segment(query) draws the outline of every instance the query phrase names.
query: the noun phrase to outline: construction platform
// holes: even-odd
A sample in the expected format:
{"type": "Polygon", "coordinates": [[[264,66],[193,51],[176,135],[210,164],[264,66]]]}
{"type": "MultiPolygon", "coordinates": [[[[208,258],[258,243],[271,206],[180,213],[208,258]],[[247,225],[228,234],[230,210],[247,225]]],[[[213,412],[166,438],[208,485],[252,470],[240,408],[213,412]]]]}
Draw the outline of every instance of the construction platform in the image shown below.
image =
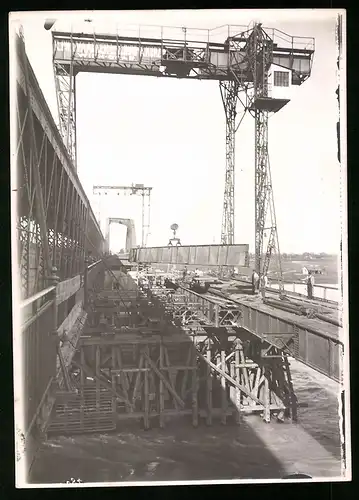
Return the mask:
{"type": "MultiPolygon", "coordinates": [[[[137,284],[126,272],[110,269],[117,257],[97,265],[105,267],[96,286],[89,286],[85,298],[86,321],[76,345],[64,339],[61,347],[68,375],[62,377],[62,382],[47,433],[76,433],[114,431],[124,421],[137,420],[146,429],[155,426],[163,427],[172,416],[184,416],[196,427],[203,421],[210,426],[214,420],[225,424],[229,421],[239,424],[243,414],[259,414],[266,423],[274,418],[280,421],[297,419],[297,401],[293,388],[288,358],[296,352],[300,354],[301,339],[288,329],[288,312],[279,310],[275,323],[277,334],[270,333],[268,325],[257,321],[251,314],[253,297],[244,294],[238,301],[209,293],[201,295],[181,285],[144,286],[140,279],[137,284]]],[[[257,314],[269,314],[267,322],[273,323],[273,310],[265,304],[256,305],[257,314]]],[[[308,334],[313,320],[299,317],[298,321],[308,334]]],[[[85,282],[89,285],[89,277],[85,275],[85,282]]]]}

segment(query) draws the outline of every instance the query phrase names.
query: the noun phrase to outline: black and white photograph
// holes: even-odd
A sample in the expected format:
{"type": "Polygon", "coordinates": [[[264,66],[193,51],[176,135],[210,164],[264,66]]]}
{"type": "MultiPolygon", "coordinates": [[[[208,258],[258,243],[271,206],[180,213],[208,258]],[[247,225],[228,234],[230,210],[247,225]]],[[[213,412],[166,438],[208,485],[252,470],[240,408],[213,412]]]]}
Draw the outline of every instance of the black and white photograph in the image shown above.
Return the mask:
{"type": "Polygon", "coordinates": [[[11,161],[10,168],[15,450],[16,488],[57,488],[149,485],[344,482],[352,479],[351,458],[348,292],[346,109],[346,10],[335,9],[225,10],[30,11],[9,13],[10,103],[11,161]]]}

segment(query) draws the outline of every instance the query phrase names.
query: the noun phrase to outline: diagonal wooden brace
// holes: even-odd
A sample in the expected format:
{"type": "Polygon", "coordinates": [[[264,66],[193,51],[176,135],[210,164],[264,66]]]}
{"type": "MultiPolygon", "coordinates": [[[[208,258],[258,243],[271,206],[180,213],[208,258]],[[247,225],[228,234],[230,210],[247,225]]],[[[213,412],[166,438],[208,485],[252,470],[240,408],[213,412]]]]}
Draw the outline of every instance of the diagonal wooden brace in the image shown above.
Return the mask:
{"type": "Polygon", "coordinates": [[[78,368],[82,368],[88,376],[90,376],[96,380],[104,387],[112,393],[115,397],[121,401],[126,403],[130,408],[134,408],[130,401],[113,389],[107,381],[105,381],[99,377],[85,364],[81,364],[73,360],[73,364],[77,366],[78,368]]]}
{"type": "Polygon", "coordinates": [[[150,366],[160,379],[161,379],[168,390],[181,407],[182,408],[186,407],[184,402],[180,397],[175,390],[160,371],[158,369],[151,359],[145,351],[143,351],[143,354],[147,360],[150,366]]]}
{"type": "Polygon", "coordinates": [[[223,371],[214,364],[207,359],[206,358],[206,357],[199,353],[199,356],[212,368],[224,377],[231,383],[236,387],[239,389],[258,404],[264,407],[262,401],[256,397],[245,387],[238,383],[229,375],[223,371]]]}

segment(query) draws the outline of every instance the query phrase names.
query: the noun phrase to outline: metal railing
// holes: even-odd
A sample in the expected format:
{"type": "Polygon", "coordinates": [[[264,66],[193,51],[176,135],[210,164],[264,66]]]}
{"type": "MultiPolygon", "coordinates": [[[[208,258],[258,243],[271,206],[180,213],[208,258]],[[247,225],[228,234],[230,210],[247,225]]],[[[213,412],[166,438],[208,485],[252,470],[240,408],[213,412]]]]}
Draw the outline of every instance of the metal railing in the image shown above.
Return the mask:
{"type": "MultiPolygon", "coordinates": [[[[339,288],[334,285],[333,286],[327,285],[322,285],[318,284],[313,286],[313,298],[322,300],[330,302],[340,302],[340,293],[339,288]]],[[[283,281],[285,292],[294,294],[300,296],[307,296],[307,290],[305,282],[289,282],[283,281]]],[[[270,289],[274,289],[278,288],[278,284],[269,282],[268,287],[270,289]]]]}
{"type": "MultiPolygon", "coordinates": [[[[341,295],[338,286],[332,285],[322,285],[318,284],[313,286],[313,298],[326,301],[331,302],[339,303],[341,295]]],[[[307,297],[307,288],[305,282],[297,281],[287,281],[283,280],[284,289],[285,293],[303,297],[307,297]]],[[[279,291],[279,286],[277,281],[268,280],[267,289],[273,291],[279,291]]],[[[251,281],[250,277],[246,276],[241,276],[238,280],[246,283],[250,283],[251,281]]]]}
{"type": "MultiPolygon", "coordinates": [[[[95,22],[88,23],[81,22],[66,25],[56,24],[56,28],[53,32],[54,52],[55,58],[64,59],[89,60],[93,59],[101,61],[116,62],[139,62],[149,64],[161,61],[167,49],[191,48],[194,52],[199,51],[199,61],[208,60],[204,56],[208,51],[210,46],[221,51],[227,39],[240,36],[248,37],[250,31],[247,26],[226,25],[211,29],[202,29],[172,26],[128,25],[120,25],[115,23],[103,25],[95,22]]],[[[314,37],[294,37],[276,29],[264,28],[275,44],[292,52],[296,50],[314,52],[314,37]]],[[[195,58],[195,53],[190,56],[195,58]]]]}
{"type": "MultiPolygon", "coordinates": [[[[67,21],[57,21],[53,32],[91,35],[94,39],[113,35],[118,37],[142,40],[150,39],[155,40],[168,40],[186,43],[196,42],[199,43],[214,43],[223,44],[227,38],[239,36],[241,34],[247,34],[254,27],[243,25],[224,25],[209,29],[180,26],[122,24],[115,21],[111,22],[107,20],[104,22],[94,20],[90,22],[80,21],[70,23],[67,21]]],[[[310,49],[308,50],[314,50],[314,37],[292,36],[277,29],[264,27],[264,31],[270,36],[275,43],[285,44],[289,47],[310,49]]]]}

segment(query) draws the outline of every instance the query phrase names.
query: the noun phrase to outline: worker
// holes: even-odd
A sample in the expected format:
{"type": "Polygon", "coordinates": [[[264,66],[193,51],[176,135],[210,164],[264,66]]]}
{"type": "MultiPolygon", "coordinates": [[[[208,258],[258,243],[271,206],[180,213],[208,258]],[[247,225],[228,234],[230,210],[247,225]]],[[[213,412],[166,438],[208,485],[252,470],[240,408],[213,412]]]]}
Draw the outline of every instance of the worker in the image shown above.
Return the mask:
{"type": "Polygon", "coordinates": [[[261,278],[260,282],[261,286],[261,292],[263,300],[265,299],[265,295],[266,289],[268,285],[268,279],[266,275],[263,275],[261,278]]]}
{"type": "Polygon", "coordinates": [[[199,275],[200,273],[198,268],[196,268],[195,271],[195,277],[198,278],[199,278],[199,275]]]}
{"type": "Polygon", "coordinates": [[[256,294],[259,288],[259,276],[255,270],[253,270],[252,277],[252,293],[255,294],[256,294]]]}
{"type": "Polygon", "coordinates": [[[313,293],[314,281],[314,277],[311,271],[309,271],[307,281],[307,294],[309,299],[313,299],[313,293]]]}
{"type": "Polygon", "coordinates": [[[183,270],[183,280],[185,280],[188,272],[187,267],[186,265],[183,270]]]}

